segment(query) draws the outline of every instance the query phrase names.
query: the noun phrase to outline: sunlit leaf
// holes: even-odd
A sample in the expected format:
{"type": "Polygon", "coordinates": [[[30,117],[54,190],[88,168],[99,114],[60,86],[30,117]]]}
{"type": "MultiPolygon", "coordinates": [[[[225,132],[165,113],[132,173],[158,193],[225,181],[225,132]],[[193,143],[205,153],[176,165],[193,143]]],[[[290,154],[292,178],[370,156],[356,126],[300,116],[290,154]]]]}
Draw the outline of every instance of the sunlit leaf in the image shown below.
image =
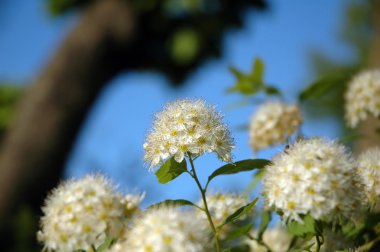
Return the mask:
{"type": "Polygon", "coordinates": [[[251,74],[252,80],[253,82],[258,83],[263,83],[264,68],[264,64],[263,62],[260,58],[256,58],[253,65],[251,74]]]}
{"type": "Polygon", "coordinates": [[[109,248],[114,244],[116,240],[108,237],[96,250],[96,252],[103,252],[108,251],[109,248]]]}
{"type": "Polygon", "coordinates": [[[315,235],[316,233],[316,226],[315,228],[316,223],[314,219],[309,215],[306,215],[303,219],[302,217],[303,222],[304,223],[302,223],[295,221],[289,221],[291,222],[287,223],[287,227],[290,234],[301,237],[307,237],[309,238],[315,235]]]}
{"type": "Polygon", "coordinates": [[[174,158],[175,157],[171,157],[157,170],[155,174],[159,182],[163,184],[167,183],[174,179],[183,173],[187,171],[187,164],[185,159],[180,163],[176,162],[174,158]]]}

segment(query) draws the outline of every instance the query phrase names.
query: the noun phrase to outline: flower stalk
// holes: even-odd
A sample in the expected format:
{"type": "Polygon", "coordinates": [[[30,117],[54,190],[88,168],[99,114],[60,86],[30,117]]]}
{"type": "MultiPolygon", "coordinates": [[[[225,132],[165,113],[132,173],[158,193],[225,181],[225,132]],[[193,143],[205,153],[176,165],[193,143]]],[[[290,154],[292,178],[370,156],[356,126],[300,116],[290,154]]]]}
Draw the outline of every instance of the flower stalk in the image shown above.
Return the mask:
{"type": "Polygon", "coordinates": [[[206,214],[208,220],[212,230],[213,230],[215,243],[215,247],[217,252],[220,252],[220,244],[218,235],[218,231],[215,226],[212,219],[208,206],[206,196],[206,191],[202,186],[197,176],[193,160],[190,153],[189,152],[187,153],[191,167],[191,172],[190,174],[194,179],[201,193],[202,198],[204,206],[204,210],[206,214]]]}

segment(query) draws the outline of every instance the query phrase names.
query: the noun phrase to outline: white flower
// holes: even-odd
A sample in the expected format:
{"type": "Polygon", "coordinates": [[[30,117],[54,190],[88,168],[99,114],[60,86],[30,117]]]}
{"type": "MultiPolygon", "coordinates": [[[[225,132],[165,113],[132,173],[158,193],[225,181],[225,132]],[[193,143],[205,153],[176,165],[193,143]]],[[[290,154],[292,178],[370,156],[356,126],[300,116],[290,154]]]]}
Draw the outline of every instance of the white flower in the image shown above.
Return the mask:
{"type": "Polygon", "coordinates": [[[42,208],[44,215],[41,219],[41,229],[37,235],[39,241],[44,243],[44,248],[48,251],[70,252],[76,249],[90,249],[92,245],[96,247],[103,243],[106,237],[118,238],[122,234],[125,229],[126,224],[125,219],[133,214],[137,210],[142,197],[129,195],[124,198],[119,194],[115,192],[115,187],[107,179],[100,175],[88,175],[81,179],[73,179],[60,184],[48,197],[45,202],[45,206],[42,208]]]}
{"type": "Polygon", "coordinates": [[[177,162],[181,162],[188,152],[195,156],[199,156],[208,152],[216,152],[219,158],[226,162],[231,162],[231,151],[234,146],[233,140],[227,127],[222,121],[222,116],[216,111],[214,107],[207,105],[201,100],[197,100],[193,101],[187,99],[183,100],[178,100],[172,103],[168,103],[163,111],[156,114],[152,132],[148,135],[144,144],[145,154],[144,160],[150,164],[151,168],[156,166],[169,157],[173,156],[177,162]]]}
{"type": "Polygon", "coordinates": [[[370,114],[376,117],[380,117],[380,70],[369,70],[358,73],[349,83],[345,96],[345,117],[349,126],[352,128],[356,127],[360,121],[364,121],[370,114]]]}
{"type": "MultiPolygon", "coordinates": [[[[291,242],[291,236],[284,229],[280,227],[279,227],[268,229],[264,232],[263,237],[263,242],[274,252],[284,252],[288,251],[288,248],[291,242]]],[[[268,251],[265,246],[260,244],[256,241],[247,239],[247,243],[250,247],[250,251],[255,252],[266,252],[268,251]]],[[[252,233],[255,238],[257,235],[257,231],[256,231],[252,233]]]]}
{"type": "Polygon", "coordinates": [[[363,152],[359,156],[357,162],[358,169],[358,173],[364,185],[366,195],[368,199],[371,203],[375,204],[380,193],[380,149],[376,147],[363,152]]]}
{"type": "Polygon", "coordinates": [[[361,191],[355,177],[356,172],[353,159],[345,147],[337,142],[318,138],[306,140],[301,140],[290,146],[286,153],[282,153],[274,157],[272,164],[266,167],[263,181],[264,195],[269,206],[282,211],[285,219],[288,218],[300,221],[300,215],[310,214],[315,219],[333,220],[340,216],[350,217],[353,212],[361,204],[361,191]]]}
{"type": "Polygon", "coordinates": [[[295,105],[290,105],[278,102],[267,102],[260,106],[256,112],[252,117],[250,124],[250,144],[255,151],[274,145],[284,143],[297,129],[302,122],[302,116],[299,108],[295,105]]]}
{"type": "Polygon", "coordinates": [[[112,247],[111,252],[125,252],[129,251],[138,252],[164,252],[203,252],[210,251],[208,243],[212,243],[209,239],[209,230],[202,219],[192,211],[181,211],[177,208],[171,207],[162,207],[158,208],[154,208],[149,210],[141,216],[135,219],[135,222],[130,231],[125,234],[125,237],[112,247]]]}
{"type": "MultiPolygon", "coordinates": [[[[241,195],[230,193],[216,193],[214,194],[210,194],[206,196],[208,207],[209,210],[214,223],[217,226],[223,223],[227,217],[234,213],[238,209],[250,203],[247,197],[241,195]]],[[[198,205],[203,206],[203,201],[199,200],[198,205]]],[[[206,217],[203,211],[199,213],[206,218],[206,217]]]]}

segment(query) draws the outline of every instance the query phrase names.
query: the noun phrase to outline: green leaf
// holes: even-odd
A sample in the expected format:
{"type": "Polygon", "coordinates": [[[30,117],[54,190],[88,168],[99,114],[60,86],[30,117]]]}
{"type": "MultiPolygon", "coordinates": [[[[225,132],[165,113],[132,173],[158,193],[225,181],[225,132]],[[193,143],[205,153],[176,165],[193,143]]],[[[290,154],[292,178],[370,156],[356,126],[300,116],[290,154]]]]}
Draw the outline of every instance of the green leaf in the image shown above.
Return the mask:
{"type": "Polygon", "coordinates": [[[345,74],[332,74],[325,76],[313,83],[307,87],[300,93],[299,98],[302,102],[303,101],[313,98],[319,98],[325,95],[331,90],[337,86],[335,85],[340,85],[345,84],[348,78],[349,77],[345,74]]]}
{"type": "Polygon", "coordinates": [[[316,231],[316,226],[315,228],[316,223],[314,219],[309,215],[306,215],[303,219],[303,223],[298,222],[296,221],[292,221],[287,224],[287,227],[290,234],[301,237],[305,238],[306,237],[310,238],[310,237],[315,235],[316,231]]]}
{"type": "Polygon", "coordinates": [[[183,173],[187,171],[187,164],[185,159],[180,163],[176,162],[174,158],[175,157],[171,157],[157,170],[155,174],[159,182],[163,184],[167,183],[174,179],[183,173]]]}
{"type": "Polygon", "coordinates": [[[265,86],[265,93],[269,95],[276,95],[280,96],[282,95],[280,91],[278,91],[280,90],[272,86],[265,86]]]}
{"type": "Polygon", "coordinates": [[[245,194],[248,194],[252,192],[257,186],[262,179],[264,175],[265,171],[264,169],[260,169],[253,175],[253,179],[251,181],[248,185],[245,191],[245,194]]]}
{"type": "Polygon", "coordinates": [[[96,250],[96,252],[104,252],[108,250],[115,242],[117,240],[108,237],[96,250]]]}
{"type": "Polygon", "coordinates": [[[250,252],[251,250],[249,246],[250,245],[243,244],[245,245],[239,245],[229,248],[223,250],[223,252],[250,252]]]}
{"type": "Polygon", "coordinates": [[[86,252],[86,250],[80,249],[76,249],[78,250],[74,250],[73,252],[86,252]]]}
{"type": "Polygon", "coordinates": [[[203,209],[192,202],[187,200],[181,199],[172,200],[168,199],[170,200],[165,200],[158,203],[152,205],[147,208],[153,208],[162,206],[166,205],[173,206],[181,206],[190,205],[198,208],[202,210],[204,210],[203,209]]]}
{"type": "Polygon", "coordinates": [[[225,241],[230,241],[238,238],[248,233],[252,228],[254,224],[252,223],[250,223],[246,225],[238,228],[233,229],[233,231],[229,233],[228,234],[225,239],[227,240],[225,241]]]}
{"type": "Polygon", "coordinates": [[[270,164],[270,160],[260,159],[246,159],[248,160],[244,160],[229,164],[223,166],[214,171],[208,178],[208,180],[207,185],[214,177],[222,175],[235,174],[240,172],[249,171],[256,169],[260,169],[265,167],[266,165],[270,164]]]}
{"type": "Polygon", "coordinates": [[[311,252],[311,248],[313,247],[315,243],[310,243],[312,244],[305,245],[305,246],[301,248],[297,248],[289,250],[289,252],[303,252],[308,251],[306,252],[311,252]]]}
{"type": "Polygon", "coordinates": [[[260,58],[256,58],[253,65],[251,75],[253,82],[258,83],[263,83],[264,68],[264,64],[262,60],[260,58]]]}
{"type": "Polygon", "coordinates": [[[258,240],[261,241],[262,239],[262,237],[268,226],[271,220],[271,213],[268,211],[264,211],[261,215],[261,220],[258,233],[258,240]]]}
{"type": "Polygon", "coordinates": [[[250,203],[242,207],[237,210],[232,214],[226,218],[226,220],[217,228],[220,228],[229,223],[231,223],[237,220],[241,217],[248,213],[254,207],[257,202],[259,198],[257,198],[250,203]]]}
{"type": "Polygon", "coordinates": [[[234,67],[229,67],[230,72],[235,76],[236,80],[236,81],[235,85],[227,90],[227,92],[231,93],[232,92],[240,92],[241,94],[250,95],[254,94],[264,89],[265,85],[263,81],[264,66],[263,62],[259,59],[257,58],[254,62],[252,69],[252,73],[246,74],[234,67]]]}

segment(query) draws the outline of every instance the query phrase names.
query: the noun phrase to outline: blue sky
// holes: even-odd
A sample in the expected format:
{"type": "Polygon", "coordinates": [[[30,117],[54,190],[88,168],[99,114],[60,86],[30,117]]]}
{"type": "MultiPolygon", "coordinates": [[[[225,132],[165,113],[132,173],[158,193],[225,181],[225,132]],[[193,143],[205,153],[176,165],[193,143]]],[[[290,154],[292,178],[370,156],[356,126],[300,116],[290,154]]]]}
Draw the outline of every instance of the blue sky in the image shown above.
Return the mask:
{"type": "MultiPolygon", "coordinates": [[[[127,72],[119,75],[108,85],[100,96],[84,125],[67,165],[67,176],[80,176],[86,173],[100,170],[120,184],[120,188],[136,192],[147,190],[146,204],[169,198],[179,198],[196,199],[198,195],[195,185],[188,176],[184,175],[166,185],[159,185],[153,173],[148,172],[142,161],[144,138],[151,125],[154,113],[160,110],[167,101],[185,97],[201,98],[214,105],[225,115],[225,120],[231,127],[237,146],[234,152],[235,160],[251,158],[253,154],[248,145],[248,133],[236,130],[237,126],[247,123],[254,109],[253,105],[233,110],[229,109],[229,105],[241,99],[238,95],[226,95],[225,90],[234,83],[233,77],[227,70],[230,64],[248,72],[255,56],[265,60],[266,68],[265,78],[270,83],[274,83],[284,92],[286,101],[295,102],[297,93],[302,87],[313,80],[311,63],[309,53],[311,49],[319,49],[342,61],[350,59],[350,50],[337,37],[344,13],[345,0],[295,1],[271,0],[268,13],[246,12],[244,29],[228,31],[223,42],[224,56],[220,59],[213,59],[200,66],[186,81],[186,85],[178,89],[170,89],[166,79],[158,73],[144,72],[127,72]]],[[[53,18],[46,12],[44,0],[15,1],[5,0],[0,4],[0,79],[30,84],[65,36],[75,24],[78,17],[75,13],[59,18],[53,18]]],[[[250,181],[251,174],[245,173],[240,175],[217,178],[210,187],[213,191],[219,190],[230,191],[243,190],[250,181]]],[[[340,134],[338,127],[333,121],[315,120],[304,125],[302,132],[309,136],[316,135],[335,137],[340,134]]],[[[198,174],[204,179],[216,168],[223,164],[212,155],[208,155],[197,160],[198,174]]],[[[268,158],[282,149],[277,148],[258,153],[258,157],[268,158]]]]}

